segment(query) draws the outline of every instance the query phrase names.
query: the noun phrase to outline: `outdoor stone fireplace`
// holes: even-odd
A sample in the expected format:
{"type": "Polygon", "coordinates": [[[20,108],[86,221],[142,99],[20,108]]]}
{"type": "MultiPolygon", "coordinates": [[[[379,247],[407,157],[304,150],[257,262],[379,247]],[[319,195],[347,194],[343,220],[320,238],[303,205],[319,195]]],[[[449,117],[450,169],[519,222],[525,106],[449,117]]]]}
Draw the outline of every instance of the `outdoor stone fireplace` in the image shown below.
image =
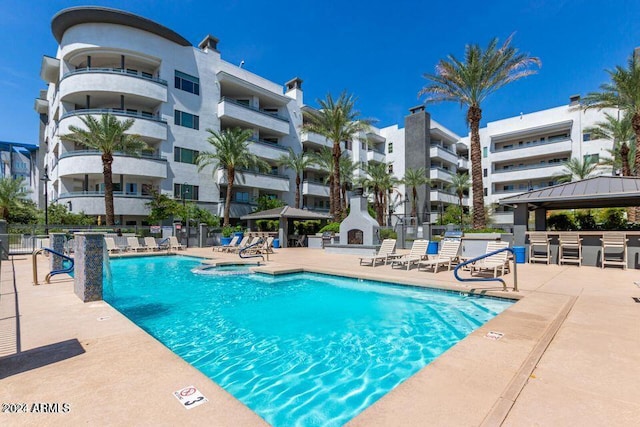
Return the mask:
{"type": "Polygon", "coordinates": [[[362,189],[359,188],[354,191],[354,195],[350,200],[350,213],[342,222],[340,226],[340,245],[360,245],[371,246],[379,244],[379,226],[376,220],[369,215],[367,208],[367,200],[362,194],[362,189]]]}

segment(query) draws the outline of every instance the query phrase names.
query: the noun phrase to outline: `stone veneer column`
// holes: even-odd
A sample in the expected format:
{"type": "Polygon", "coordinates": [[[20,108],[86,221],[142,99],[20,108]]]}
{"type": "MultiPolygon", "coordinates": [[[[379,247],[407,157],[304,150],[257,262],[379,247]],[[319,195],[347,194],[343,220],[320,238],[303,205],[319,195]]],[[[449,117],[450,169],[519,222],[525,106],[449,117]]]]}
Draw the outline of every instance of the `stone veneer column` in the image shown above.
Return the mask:
{"type": "Polygon", "coordinates": [[[79,298],[85,302],[95,301],[103,299],[103,256],[104,237],[102,233],[76,233],[75,238],[76,246],[75,250],[74,285],[74,291],[79,298]]]}
{"type": "MultiPolygon", "coordinates": [[[[55,251],[60,253],[64,253],[64,248],[66,240],[66,236],[65,233],[50,233],[49,237],[50,241],[51,249],[55,251]]],[[[50,254],[50,271],[63,269],[63,258],[54,254],[50,254]]]]}

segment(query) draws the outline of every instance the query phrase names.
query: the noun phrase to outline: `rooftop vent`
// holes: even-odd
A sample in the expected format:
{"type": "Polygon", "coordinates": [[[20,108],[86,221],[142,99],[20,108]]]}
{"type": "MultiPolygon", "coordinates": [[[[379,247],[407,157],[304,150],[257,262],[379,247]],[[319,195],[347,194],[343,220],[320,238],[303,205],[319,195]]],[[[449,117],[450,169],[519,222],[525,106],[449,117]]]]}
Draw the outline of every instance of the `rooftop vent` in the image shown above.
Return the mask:
{"type": "Polygon", "coordinates": [[[573,95],[569,98],[570,100],[570,104],[568,105],[575,105],[579,104],[581,97],[580,95],[573,95]]]}
{"type": "Polygon", "coordinates": [[[409,109],[410,113],[413,114],[414,114],[425,111],[425,106],[423,105],[419,105],[414,107],[413,107],[409,109]]]}
{"type": "Polygon", "coordinates": [[[302,90],[302,86],[303,80],[298,77],[295,77],[285,83],[287,91],[291,90],[296,89],[302,90]]]}

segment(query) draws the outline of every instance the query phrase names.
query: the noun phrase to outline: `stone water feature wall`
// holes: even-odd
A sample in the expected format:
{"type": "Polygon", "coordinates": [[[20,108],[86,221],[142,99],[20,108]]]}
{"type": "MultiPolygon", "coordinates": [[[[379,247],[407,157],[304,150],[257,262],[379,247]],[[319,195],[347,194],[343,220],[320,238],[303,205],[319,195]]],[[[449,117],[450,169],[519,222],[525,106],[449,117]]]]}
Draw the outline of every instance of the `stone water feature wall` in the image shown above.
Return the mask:
{"type": "Polygon", "coordinates": [[[75,260],[74,275],[74,293],[84,302],[98,301],[103,299],[103,278],[104,236],[100,233],[75,233],[76,246],[74,260],[75,260]]]}

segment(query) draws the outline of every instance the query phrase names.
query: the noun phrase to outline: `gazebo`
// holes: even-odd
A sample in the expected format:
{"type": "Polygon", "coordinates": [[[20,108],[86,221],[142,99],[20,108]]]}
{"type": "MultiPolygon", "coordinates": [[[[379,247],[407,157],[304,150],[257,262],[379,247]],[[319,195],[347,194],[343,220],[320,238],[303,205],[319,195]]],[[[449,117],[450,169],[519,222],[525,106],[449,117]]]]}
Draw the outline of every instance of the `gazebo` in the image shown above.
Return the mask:
{"type": "Polygon", "coordinates": [[[286,206],[253,213],[240,217],[241,220],[248,220],[249,229],[253,227],[253,221],[266,219],[270,220],[279,219],[279,228],[278,233],[282,248],[288,246],[288,236],[289,220],[328,220],[332,218],[330,215],[311,211],[304,209],[300,209],[288,206],[286,206]]]}
{"type": "Polygon", "coordinates": [[[611,207],[623,207],[640,206],[640,178],[634,177],[598,176],[582,180],[548,187],[504,198],[498,202],[502,205],[509,205],[514,207],[514,245],[525,245],[529,211],[533,210],[535,214],[535,231],[546,231],[546,216],[547,210],[560,209],[587,209],[611,207]]]}

